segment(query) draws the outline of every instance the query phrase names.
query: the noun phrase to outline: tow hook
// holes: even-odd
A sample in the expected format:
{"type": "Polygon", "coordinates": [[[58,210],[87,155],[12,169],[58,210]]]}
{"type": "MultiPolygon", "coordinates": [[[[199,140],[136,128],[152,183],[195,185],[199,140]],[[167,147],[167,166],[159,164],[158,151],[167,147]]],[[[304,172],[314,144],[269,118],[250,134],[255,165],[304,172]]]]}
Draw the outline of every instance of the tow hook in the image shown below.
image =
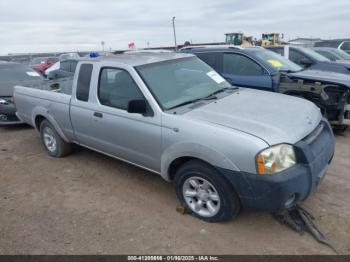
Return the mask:
{"type": "Polygon", "coordinates": [[[318,242],[327,246],[333,250],[337,255],[338,253],[334,247],[329,241],[322,233],[317,227],[314,222],[315,217],[303,208],[298,205],[296,205],[291,208],[282,210],[275,213],[273,213],[273,217],[282,224],[286,225],[295,231],[302,235],[306,232],[313,236],[318,242]]]}

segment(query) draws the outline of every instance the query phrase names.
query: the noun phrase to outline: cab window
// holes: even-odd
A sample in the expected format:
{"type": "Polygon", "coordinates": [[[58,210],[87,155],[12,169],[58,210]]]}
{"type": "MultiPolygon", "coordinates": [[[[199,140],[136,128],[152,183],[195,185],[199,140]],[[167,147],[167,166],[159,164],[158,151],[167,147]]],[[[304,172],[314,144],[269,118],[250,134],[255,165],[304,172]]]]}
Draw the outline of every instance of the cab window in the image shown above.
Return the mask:
{"type": "Polygon", "coordinates": [[[130,101],[133,100],[144,99],[144,98],[136,83],[127,71],[121,69],[111,68],[103,68],[100,73],[99,85],[98,96],[101,104],[107,106],[114,107],[119,109],[126,110],[130,101]]]}
{"type": "Polygon", "coordinates": [[[78,100],[87,102],[89,97],[90,86],[93,67],[93,65],[91,64],[82,64],[79,72],[77,86],[76,96],[78,100]]]}
{"type": "Polygon", "coordinates": [[[258,64],[254,61],[247,57],[239,54],[235,54],[231,53],[229,54],[224,54],[223,59],[223,73],[226,74],[238,75],[247,76],[257,76],[264,75],[264,69],[258,64]]]}

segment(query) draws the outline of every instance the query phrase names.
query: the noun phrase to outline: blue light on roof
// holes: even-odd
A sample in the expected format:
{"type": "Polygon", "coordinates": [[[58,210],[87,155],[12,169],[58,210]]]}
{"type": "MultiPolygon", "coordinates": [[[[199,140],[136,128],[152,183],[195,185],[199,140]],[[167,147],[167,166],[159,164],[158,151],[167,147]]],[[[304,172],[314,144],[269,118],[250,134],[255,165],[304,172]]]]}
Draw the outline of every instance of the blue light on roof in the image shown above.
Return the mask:
{"type": "Polygon", "coordinates": [[[91,58],[95,58],[99,57],[99,56],[98,52],[92,51],[93,52],[89,52],[91,53],[89,54],[91,58]]]}

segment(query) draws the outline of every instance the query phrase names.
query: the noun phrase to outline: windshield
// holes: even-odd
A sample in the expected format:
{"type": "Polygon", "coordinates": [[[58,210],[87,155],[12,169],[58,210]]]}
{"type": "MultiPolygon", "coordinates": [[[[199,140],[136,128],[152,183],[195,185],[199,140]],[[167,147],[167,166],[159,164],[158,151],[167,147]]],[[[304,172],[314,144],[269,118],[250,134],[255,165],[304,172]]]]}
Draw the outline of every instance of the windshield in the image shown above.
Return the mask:
{"type": "Polygon", "coordinates": [[[219,90],[231,87],[231,85],[227,82],[217,73],[210,67],[196,57],[191,57],[150,64],[140,66],[136,68],[139,73],[161,106],[166,110],[176,107],[184,103],[198,99],[202,99],[219,90]]]}
{"type": "Polygon", "coordinates": [[[78,58],[80,57],[79,54],[75,53],[68,53],[66,54],[61,54],[59,58],[59,60],[64,60],[78,58]]]}
{"type": "Polygon", "coordinates": [[[350,60],[350,55],[344,51],[339,49],[333,49],[335,50],[331,50],[338,55],[340,57],[345,60],[350,60]]]}
{"type": "Polygon", "coordinates": [[[332,61],[342,60],[343,58],[336,53],[331,50],[323,50],[315,49],[316,52],[329,59],[332,61]]]}
{"type": "Polygon", "coordinates": [[[315,47],[331,47],[338,48],[341,43],[340,41],[320,41],[322,42],[317,42],[315,43],[315,47]]]}
{"type": "Polygon", "coordinates": [[[303,52],[310,57],[315,60],[319,62],[325,62],[330,61],[329,59],[325,57],[313,50],[308,48],[304,48],[300,47],[300,48],[302,51],[303,52]]]}
{"type": "Polygon", "coordinates": [[[240,45],[242,44],[242,39],[243,35],[241,34],[227,34],[226,37],[226,42],[227,44],[240,45]]]}
{"type": "Polygon", "coordinates": [[[301,69],[303,68],[298,65],[287,59],[279,54],[275,53],[275,52],[263,49],[260,49],[255,51],[255,55],[259,58],[268,63],[278,70],[281,71],[295,72],[303,70],[301,69]]]}
{"type": "Polygon", "coordinates": [[[261,37],[265,40],[273,41],[274,39],[274,35],[272,34],[263,34],[263,37],[261,37]]]}

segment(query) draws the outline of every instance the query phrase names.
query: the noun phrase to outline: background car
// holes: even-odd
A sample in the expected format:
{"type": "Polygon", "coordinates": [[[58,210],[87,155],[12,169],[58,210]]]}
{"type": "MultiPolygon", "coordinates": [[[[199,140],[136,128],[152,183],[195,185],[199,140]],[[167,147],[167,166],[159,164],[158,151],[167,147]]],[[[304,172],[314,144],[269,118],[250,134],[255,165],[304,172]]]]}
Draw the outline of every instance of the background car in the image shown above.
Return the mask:
{"type": "Polygon", "coordinates": [[[264,48],[275,52],[281,55],[299,65],[304,68],[326,71],[335,72],[343,74],[350,74],[350,65],[345,63],[333,62],[327,58],[313,50],[309,48],[302,47],[296,46],[270,46],[264,48]],[[289,50],[288,54],[284,52],[286,49],[289,50]]]}
{"type": "Polygon", "coordinates": [[[54,65],[56,69],[54,70],[50,70],[47,75],[47,78],[50,79],[55,79],[69,77],[73,77],[75,72],[78,61],[77,59],[70,59],[68,60],[60,61],[58,65],[54,65]]]}
{"type": "Polygon", "coordinates": [[[80,55],[77,53],[64,53],[66,54],[61,54],[59,57],[59,59],[60,61],[70,59],[75,59],[80,58],[80,55]]]}
{"type": "Polygon", "coordinates": [[[348,40],[328,40],[326,41],[320,41],[315,43],[314,47],[327,47],[336,48],[345,51],[345,52],[350,54],[350,41],[348,40]]]}
{"type": "Polygon", "coordinates": [[[313,50],[329,59],[330,60],[335,62],[350,63],[350,54],[349,54],[342,50],[336,48],[326,47],[315,47],[317,48],[313,48],[313,50]]]}
{"type": "Polygon", "coordinates": [[[322,111],[339,131],[343,131],[350,122],[350,76],[331,72],[312,70],[305,70],[291,61],[275,53],[260,47],[243,48],[233,47],[189,47],[180,51],[195,54],[201,59],[212,67],[224,77],[227,81],[233,85],[275,92],[301,97],[314,102],[322,111]]]}
{"type": "Polygon", "coordinates": [[[46,69],[47,69],[60,60],[56,57],[40,57],[38,58],[34,58],[31,62],[30,66],[36,71],[43,75],[46,69]]]}
{"type": "Polygon", "coordinates": [[[60,61],[57,62],[47,69],[45,71],[43,75],[44,77],[48,78],[48,76],[50,73],[51,72],[56,70],[60,68],[60,61]]]}
{"type": "Polygon", "coordinates": [[[13,101],[13,89],[15,85],[40,85],[44,80],[42,76],[37,72],[28,66],[16,63],[10,62],[1,62],[0,65],[0,126],[17,124],[21,123],[15,114],[16,110],[13,101]]]}

